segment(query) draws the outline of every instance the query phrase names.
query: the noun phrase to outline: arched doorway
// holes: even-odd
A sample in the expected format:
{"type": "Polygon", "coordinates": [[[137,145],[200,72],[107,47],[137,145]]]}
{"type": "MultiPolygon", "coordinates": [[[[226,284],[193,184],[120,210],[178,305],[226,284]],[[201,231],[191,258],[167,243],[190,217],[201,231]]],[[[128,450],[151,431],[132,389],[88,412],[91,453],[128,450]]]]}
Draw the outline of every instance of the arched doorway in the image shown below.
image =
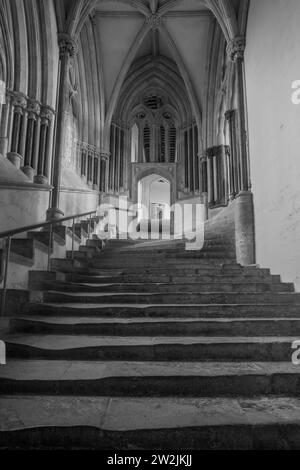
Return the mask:
{"type": "Polygon", "coordinates": [[[171,192],[171,183],[165,178],[157,174],[150,174],[141,179],[138,183],[138,202],[140,207],[139,218],[145,220],[170,220],[171,192]]]}

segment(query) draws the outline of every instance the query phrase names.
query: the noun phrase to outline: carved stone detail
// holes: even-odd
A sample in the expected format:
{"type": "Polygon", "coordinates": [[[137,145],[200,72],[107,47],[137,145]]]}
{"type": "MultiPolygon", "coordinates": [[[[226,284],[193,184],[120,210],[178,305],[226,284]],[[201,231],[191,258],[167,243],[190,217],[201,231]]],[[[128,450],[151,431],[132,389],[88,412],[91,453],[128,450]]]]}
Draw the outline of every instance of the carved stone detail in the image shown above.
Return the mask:
{"type": "Polygon", "coordinates": [[[228,55],[233,62],[234,62],[239,59],[244,59],[244,53],[246,45],[244,37],[238,37],[233,40],[229,42],[228,42],[226,50],[228,55]]]}
{"type": "Polygon", "coordinates": [[[161,24],[161,18],[160,16],[156,14],[151,14],[153,15],[148,16],[146,20],[146,23],[151,26],[152,29],[154,30],[159,28],[161,24]]]}
{"type": "Polygon", "coordinates": [[[61,34],[60,33],[58,42],[59,48],[60,58],[67,56],[74,57],[78,52],[78,45],[74,38],[66,34],[61,34]]]}
{"type": "Polygon", "coordinates": [[[14,107],[16,112],[18,112],[23,113],[23,111],[27,106],[27,100],[26,96],[21,93],[17,92],[12,92],[11,97],[12,95],[12,104],[14,107]]]}
{"type": "Polygon", "coordinates": [[[29,99],[28,101],[27,110],[28,114],[28,118],[32,120],[36,120],[38,115],[40,114],[41,108],[40,103],[36,101],[29,99]]]}
{"type": "Polygon", "coordinates": [[[45,124],[50,124],[53,118],[55,112],[54,111],[50,106],[42,106],[41,109],[41,115],[42,123],[45,124]]]}
{"type": "Polygon", "coordinates": [[[109,161],[110,157],[110,152],[109,152],[102,150],[100,152],[101,160],[104,161],[109,161]]]}

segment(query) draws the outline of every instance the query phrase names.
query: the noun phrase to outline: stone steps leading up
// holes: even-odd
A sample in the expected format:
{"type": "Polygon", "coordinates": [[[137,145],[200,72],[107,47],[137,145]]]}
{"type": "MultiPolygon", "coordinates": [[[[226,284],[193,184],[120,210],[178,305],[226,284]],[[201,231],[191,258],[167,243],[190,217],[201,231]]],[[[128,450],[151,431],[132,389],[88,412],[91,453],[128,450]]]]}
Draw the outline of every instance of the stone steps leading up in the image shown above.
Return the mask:
{"type": "Polygon", "coordinates": [[[23,395],[46,395],[93,396],[140,397],[145,396],[152,397],[230,397],[252,397],[261,395],[298,396],[300,389],[300,369],[290,363],[278,362],[271,363],[253,362],[234,363],[196,362],[143,362],[95,362],[73,361],[11,360],[6,368],[0,368],[0,394],[23,395]]]}
{"type": "Polygon", "coordinates": [[[21,332],[41,334],[83,335],[134,336],[193,336],[197,335],[204,336],[264,336],[300,336],[300,318],[246,318],[240,319],[218,318],[205,319],[193,318],[150,318],[115,318],[109,317],[105,318],[85,317],[56,317],[42,316],[40,317],[19,317],[11,320],[11,326],[15,332],[21,332]]]}
{"type": "Polygon", "coordinates": [[[174,316],[203,318],[222,317],[236,318],[251,317],[255,318],[266,317],[270,318],[287,317],[298,317],[300,309],[300,304],[281,304],[275,303],[253,304],[192,304],[108,304],[55,303],[30,303],[24,313],[35,315],[81,316],[97,316],[101,317],[105,316],[134,317],[174,317],[174,316]]]}
{"type": "Polygon", "coordinates": [[[292,343],[300,337],[300,297],[289,283],[281,283],[280,277],[256,266],[242,267],[230,259],[230,247],[223,247],[221,237],[210,238],[208,247],[201,253],[184,253],[184,244],[175,242],[167,244],[108,242],[103,255],[99,253],[97,243],[76,251],[75,259],[52,260],[52,273],[32,277],[33,294],[23,313],[11,319],[11,331],[6,338],[8,366],[0,369],[0,449],[5,447],[119,449],[219,449],[300,448],[300,369],[292,364],[292,343]]]}
{"type": "Polygon", "coordinates": [[[270,449],[285,450],[300,449],[300,402],[299,398],[283,397],[235,398],[112,398],[100,397],[63,397],[51,396],[45,397],[5,396],[1,398],[0,413],[0,448],[55,449],[64,448],[91,449],[111,449],[136,450],[145,449],[185,451],[194,449],[201,450],[263,450],[270,449]]]}
{"type": "MultiPolygon", "coordinates": [[[[219,264],[214,266],[210,264],[205,265],[201,263],[194,264],[189,263],[185,266],[178,267],[174,266],[170,267],[171,266],[159,266],[149,267],[148,265],[127,267],[121,266],[111,267],[91,268],[93,267],[85,268],[84,275],[132,275],[141,276],[139,275],[148,276],[155,275],[180,276],[209,275],[213,276],[218,275],[225,275],[248,276],[264,278],[270,276],[270,270],[266,269],[259,269],[255,267],[250,267],[243,269],[238,265],[231,265],[229,264],[225,265],[219,264]]],[[[71,263],[71,260],[60,260],[65,262],[71,263]]],[[[72,274],[73,270],[70,271],[72,274]]]]}
{"type": "Polygon", "coordinates": [[[117,361],[121,360],[146,361],[204,361],[234,362],[245,361],[281,361],[288,362],[291,358],[291,345],[299,338],[294,336],[286,337],[240,337],[236,336],[218,337],[199,336],[189,337],[180,336],[164,337],[146,337],[66,335],[40,335],[20,334],[9,336],[6,340],[7,354],[8,360],[13,358],[36,359],[79,360],[104,360],[117,361]]]}
{"type": "Polygon", "coordinates": [[[228,274],[200,274],[202,275],[193,274],[182,276],[174,274],[170,270],[169,274],[157,274],[153,275],[139,274],[120,274],[116,273],[112,275],[85,275],[65,273],[64,282],[97,284],[106,283],[162,283],[181,284],[191,284],[200,283],[204,285],[209,284],[215,284],[234,283],[239,284],[270,283],[281,285],[280,276],[274,275],[264,275],[228,274]]]}
{"type": "Polygon", "coordinates": [[[225,292],[254,293],[252,294],[271,292],[277,293],[294,292],[294,286],[290,283],[240,282],[225,282],[213,283],[193,282],[178,283],[174,282],[164,283],[129,282],[107,283],[98,284],[94,283],[71,283],[59,281],[61,282],[52,282],[44,283],[44,289],[50,290],[54,290],[58,292],[107,293],[111,292],[116,293],[125,293],[129,292],[142,293],[154,292],[158,293],[183,292],[201,293],[220,292],[225,292]]]}
{"type": "Polygon", "coordinates": [[[112,304],[116,303],[120,304],[132,304],[136,303],[147,304],[176,304],[178,305],[185,304],[248,304],[253,305],[265,303],[294,304],[300,305],[300,293],[256,293],[224,292],[197,293],[191,292],[176,292],[175,287],[173,292],[158,293],[154,292],[124,292],[103,293],[95,292],[70,292],[48,291],[43,293],[43,298],[46,303],[56,302],[61,303],[93,303],[102,304],[100,303],[112,304]]]}

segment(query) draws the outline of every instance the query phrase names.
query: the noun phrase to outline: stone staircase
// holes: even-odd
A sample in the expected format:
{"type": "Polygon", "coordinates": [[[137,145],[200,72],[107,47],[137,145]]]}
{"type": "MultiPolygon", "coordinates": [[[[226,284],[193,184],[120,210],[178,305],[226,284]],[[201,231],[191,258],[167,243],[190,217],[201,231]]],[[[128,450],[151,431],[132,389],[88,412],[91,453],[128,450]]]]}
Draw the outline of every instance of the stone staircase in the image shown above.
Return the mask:
{"type": "Polygon", "coordinates": [[[232,243],[210,233],[201,252],[185,252],[183,242],[148,242],[110,241],[104,251],[100,251],[100,241],[92,240],[76,252],[74,259],[53,259],[51,273],[31,272],[30,288],[40,302],[30,302],[22,314],[11,318],[11,333],[6,337],[8,364],[0,369],[0,448],[71,449],[176,449],[300,449],[300,368],[291,364],[292,343],[300,337],[300,294],[294,292],[294,285],[281,283],[280,277],[256,266],[242,267],[236,264],[232,243]]]}

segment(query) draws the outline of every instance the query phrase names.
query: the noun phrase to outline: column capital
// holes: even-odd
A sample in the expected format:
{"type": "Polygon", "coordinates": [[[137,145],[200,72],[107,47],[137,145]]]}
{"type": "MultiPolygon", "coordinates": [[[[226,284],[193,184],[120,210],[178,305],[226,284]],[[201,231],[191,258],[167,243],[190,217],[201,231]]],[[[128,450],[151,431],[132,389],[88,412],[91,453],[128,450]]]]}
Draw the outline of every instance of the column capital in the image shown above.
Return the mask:
{"type": "Polygon", "coordinates": [[[40,113],[43,125],[44,124],[49,125],[52,121],[53,117],[55,113],[54,109],[47,105],[43,105],[41,108],[41,112],[40,113]]]}
{"type": "Polygon", "coordinates": [[[246,42],[244,37],[237,37],[232,40],[228,42],[226,50],[228,55],[231,60],[231,61],[235,62],[239,59],[243,60],[244,58],[244,53],[246,45],[246,42]]]}
{"type": "Polygon", "coordinates": [[[29,119],[36,120],[38,115],[39,115],[41,110],[41,106],[39,102],[31,99],[28,99],[27,110],[29,119]]]}
{"type": "Polygon", "coordinates": [[[109,161],[110,157],[111,153],[110,155],[110,152],[103,150],[100,151],[100,156],[102,161],[109,161]]]}
{"type": "Polygon", "coordinates": [[[95,154],[95,150],[96,150],[94,146],[89,144],[88,143],[88,148],[87,146],[88,153],[90,156],[95,154]]]}
{"type": "Polygon", "coordinates": [[[60,58],[67,56],[72,57],[76,56],[78,52],[78,45],[76,40],[72,37],[70,35],[62,33],[58,35],[58,42],[60,58]]]}
{"type": "Polygon", "coordinates": [[[214,158],[212,157],[216,156],[216,147],[211,147],[207,149],[206,148],[205,154],[207,158],[214,158]]]}
{"type": "Polygon", "coordinates": [[[19,92],[13,91],[9,93],[11,94],[10,95],[12,100],[12,104],[15,108],[19,108],[20,111],[26,109],[27,105],[27,97],[23,94],[19,92]]]}

